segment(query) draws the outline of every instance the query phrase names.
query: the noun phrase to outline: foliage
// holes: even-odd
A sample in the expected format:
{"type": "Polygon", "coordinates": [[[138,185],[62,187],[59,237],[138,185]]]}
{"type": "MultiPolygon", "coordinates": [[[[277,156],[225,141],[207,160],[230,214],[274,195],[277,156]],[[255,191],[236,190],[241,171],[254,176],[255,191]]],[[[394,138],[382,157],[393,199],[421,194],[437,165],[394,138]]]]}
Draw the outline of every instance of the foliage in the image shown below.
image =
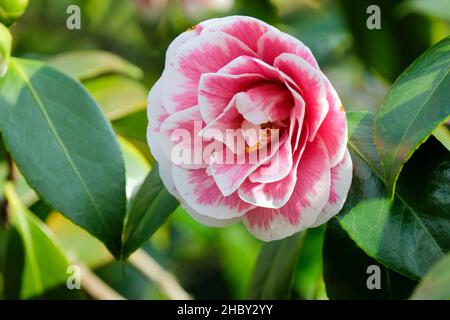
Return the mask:
{"type": "Polygon", "coordinates": [[[193,1],[183,1],[75,0],[0,0],[0,74],[5,73],[0,79],[0,298],[11,299],[61,298],[66,299],[95,298],[89,290],[66,290],[67,266],[77,263],[93,271],[93,275],[126,298],[161,299],[171,297],[159,279],[166,279],[164,273],[155,279],[139,271],[132,254],[137,251],[152,257],[154,263],[195,298],[314,299],[449,299],[450,203],[450,130],[448,124],[450,112],[450,24],[447,0],[312,1],[266,0],[257,5],[250,1],[235,0],[230,8],[222,8],[206,0],[204,8],[196,10],[193,1]],[[205,227],[191,219],[164,187],[146,141],[148,91],[163,71],[166,48],[177,35],[201,20],[231,14],[253,15],[295,36],[311,48],[323,70],[335,86],[347,111],[350,151],[354,167],[352,187],[342,212],[324,226],[275,242],[262,244],[248,234],[240,224],[220,229],[205,227]],[[83,9],[82,30],[68,30],[66,8],[75,4],[83,9]],[[366,29],[367,6],[375,3],[381,7],[382,30],[366,29]],[[370,290],[367,286],[367,266],[377,265],[381,271],[381,290],[370,290]]]}

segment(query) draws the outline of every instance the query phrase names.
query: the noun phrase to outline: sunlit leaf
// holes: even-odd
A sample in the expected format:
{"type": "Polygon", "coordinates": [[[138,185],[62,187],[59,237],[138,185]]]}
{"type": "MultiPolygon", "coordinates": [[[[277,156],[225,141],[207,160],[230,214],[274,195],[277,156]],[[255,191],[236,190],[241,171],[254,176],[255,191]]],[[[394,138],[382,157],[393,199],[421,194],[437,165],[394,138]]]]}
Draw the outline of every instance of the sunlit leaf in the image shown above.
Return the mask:
{"type": "Polygon", "coordinates": [[[388,185],[388,191],[391,196],[394,191],[396,182],[403,166],[419,146],[432,134],[433,130],[443,123],[450,115],[450,37],[447,37],[420,56],[411,66],[406,69],[396,81],[387,97],[381,106],[375,118],[375,140],[380,155],[388,185]]]}
{"type": "Polygon", "coordinates": [[[130,63],[124,59],[112,53],[98,50],[81,50],[77,51],[72,51],[54,56],[48,60],[49,64],[54,67],[72,77],[81,80],[91,79],[108,73],[120,73],[135,78],[140,79],[143,75],[142,71],[136,66],[130,63]]]}
{"type": "Polygon", "coordinates": [[[399,180],[393,201],[388,197],[384,178],[372,138],[372,115],[364,112],[348,113],[349,135],[349,146],[354,168],[352,185],[344,208],[337,217],[343,227],[354,241],[370,256],[394,270],[416,279],[421,278],[435,262],[450,250],[450,193],[450,158],[446,149],[435,139],[431,139],[419,149],[407,165],[399,180]]]}
{"type": "Polygon", "coordinates": [[[24,299],[36,297],[40,296],[48,290],[52,289],[66,282],[67,276],[66,272],[69,265],[69,261],[64,254],[55,237],[44,224],[23,206],[15,192],[12,184],[8,183],[5,187],[5,193],[11,213],[11,222],[13,226],[18,232],[22,241],[24,250],[24,266],[21,285],[20,297],[24,299]]]}

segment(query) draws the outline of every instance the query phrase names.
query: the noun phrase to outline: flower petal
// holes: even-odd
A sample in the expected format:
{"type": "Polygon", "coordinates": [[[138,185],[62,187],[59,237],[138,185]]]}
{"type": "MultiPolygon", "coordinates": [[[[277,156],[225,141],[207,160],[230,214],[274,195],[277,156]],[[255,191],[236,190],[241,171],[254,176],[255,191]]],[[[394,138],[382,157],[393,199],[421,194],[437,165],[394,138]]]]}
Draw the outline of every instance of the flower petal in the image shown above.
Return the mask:
{"type": "Polygon", "coordinates": [[[207,32],[191,39],[182,45],[178,50],[176,55],[169,62],[166,66],[163,77],[163,103],[170,114],[197,105],[198,101],[198,86],[201,75],[204,73],[216,72],[231,61],[242,55],[253,56],[253,51],[237,39],[225,33],[217,32],[207,32]]]}
{"type": "Polygon", "coordinates": [[[300,41],[294,37],[275,29],[276,30],[272,29],[264,34],[259,40],[257,53],[260,58],[267,63],[271,65],[273,64],[275,59],[280,55],[284,53],[288,53],[293,54],[301,58],[309,63],[313,68],[319,69],[317,62],[314,57],[309,48],[300,41]]]}
{"type": "Polygon", "coordinates": [[[330,176],[329,161],[326,146],[319,136],[312,143],[308,143],[306,147],[298,168],[298,176],[294,191],[290,199],[284,206],[278,209],[258,208],[251,210],[243,217],[243,221],[250,232],[258,238],[265,241],[269,241],[281,239],[291,235],[311,226],[327,203],[330,190],[330,176]]]}
{"type": "Polygon", "coordinates": [[[275,59],[274,66],[278,68],[292,78],[301,90],[301,95],[305,102],[305,121],[309,124],[310,141],[312,141],[325,118],[329,109],[327,98],[327,93],[325,83],[323,79],[323,75],[320,71],[315,69],[307,62],[298,56],[291,54],[282,54],[275,59]]]}
{"type": "Polygon", "coordinates": [[[344,158],[337,165],[331,169],[331,183],[330,196],[327,204],[318,217],[316,221],[311,227],[315,227],[320,225],[326,222],[339,212],[342,208],[347,197],[350,187],[352,179],[352,160],[347,149],[344,154],[344,158]]]}
{"type": "Polygon", "coordinates": [[[198,105],[171,115],[161,124],[160,131],[159,141],[166,158],[175,163],[183,166],[187,168],[202,168],[206,167],[206,163],[204,161],[202,151],[209,143],[197,135],[199,134],[204,125],[198,105]]]}
{"type": "Polygon", "coordinates": [[[218,32],[216,31],[224,32],[231,35],[235,37],[244,43],[256,53],[258,41],[262,35],[269,30],[274,28],[260,20],[251,17],[245,16],[229,16],[217,20],[205,26],[202,32],[218,32]]]}
{"type": "Polygon", "coordinates": [[[333,167],[343,159],[347,146],[347,124],[345,111],[339,98],[335,90],[329,81],[326,79],[327,95],[327,99],[329,106],[329,111],[321,125],[317,133],[323,138],[328,150],[330,158],[330,166],[333,167]]]}
{"type": "Polygon", "coordinates": [[[224,110],[234,96],[241,91],[245,91],[251,87],[263,82],[265,79],[261,74],[247,74],[233,75],[222,73],[206,73],[201,76],[199,86],[199,92],[198,99],[200,108],[204,121],[208,124],[218,117],[224,110]]]}
{"type": "Polygon", "coordinates": [[[253,206],[241,200],[236,193],[226,197],[222,195],[213,177],[208,175],[205,169],[200,169],[190,170],[174,165],[172,169],[175,185],[182,199],[184,199],[187,205],[200,214],[217,219],[231,219],[242,216],[249,210],[253,208],[253,206]]]}
{"type": "Polygon", "coordinates": [[[291,95],[288,89],[284,86],[278,83],[265,83],[253,87],[244,92],[238,93],[236,96],[236,105],[237,109],[243,116],[247,120],[254,124],[261,124],[269,122],[281,121],[287,118],[294,103],[291,95]]]}
{"type": "MultiPolygon", "coordinates": [[[[301,147],[297,149],[294,155],[288,155],[292,158],[284,163],[280,163],[280,167],[286,166],[287,168],[290,163],[290,169],[287,175],[276,181],[265,183],[253,182],[249,179],[243,182],[238,191],[238,193],[242,200],[260,207],[273,208],[281,208],[289,201],[293,193],[298,178],[298,167],[304,152],[308,136],[307,127],[305,127],[302,137],[301,147]]],[[[290,141],[286,141],[283,146],[287,145],[291,146],[290,141]]],[[[272,170],[279,171],[279,168],[269,168],[272,170]]],[[[275,157],[281,155],[276,153],[275,157]]]]}
{"type": "Polygon", "coordinates": [[[162,104],[161,95],[161,79],[159,79],[154,85],[150,91],[148,98],[148,105],[147,112],[149,123],[147,130],[147,141],[151,150],[153,157],[159,162],[167,158],[163,155],[163,151],[159,141],[160,131],[160,127],[162,123],[166,120],[169,115],[165,109],[162,104]]]}

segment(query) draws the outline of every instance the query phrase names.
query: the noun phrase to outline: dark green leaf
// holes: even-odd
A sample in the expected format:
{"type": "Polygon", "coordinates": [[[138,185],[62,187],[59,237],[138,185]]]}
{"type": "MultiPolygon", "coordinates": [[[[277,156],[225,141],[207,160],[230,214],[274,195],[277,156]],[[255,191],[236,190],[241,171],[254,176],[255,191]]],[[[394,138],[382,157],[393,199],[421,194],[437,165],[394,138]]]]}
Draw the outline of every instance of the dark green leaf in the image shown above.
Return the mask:
{"type": "Polygon", "coordinates": [[[126,211],[125,182],[124,164],[113,131],[96,104],[79,83],[60,72],[48,67],[41,63],[18,59],[12,59],[8,74],[0,80],[0,128],[5,143],[22,173],[29,183],[46,202],[101,240],[115,256],[119,257],[123,220],[126,211]]]}
{"type": "Polygon", "coordinates": [[[435,262],[450,250],[450,193],[450,159],[448,151],[434,139],[423,145],[406,167],[399,180],[393,203],[389,199],[372,137],[372,114],[355,112],[348,113],[349,135],[349,146],[354,168],[352,185],[348,197],[341,214],[337,216],[342,226],[356,243],[370,256],[396,271],[414,278],[421,278],[435,262]]]}
{"type": "Polygon", "coordinates": [[[413,64],[404,71],[394,84],[390,92],[378,111],[375,120],[375,141],[379,150],[388,186],[389,195],[393,194],[398,177],[403,166],[419,146],[432,134],[433,130],[445,121],[450,115],[450,36],[434,46],[417,59],[413,64]]]}
{"type": "Polygon", "coordinates": [[[166,220],[171,213],[177,208],[178,204],[175,198],[170,195],[165,188],[159,176],[158,167],[154,166],[152,170],[147,177],[131,202],[124,231],[124,240],[122,258],[126,259],[132,253],[142,245],[166,220]]]}
{"type": "Polygon", "coordinates": [[[327,294],[330,299],[403,299],[408,297],[416,284],[416,282],[393,271],[379,263],[365,254],[351,239],[340,226],[336,219],[332,219],[327,225],[325,238],[323,258],[324,258],[324,278],[327,290],[327,294]],[[368,277],[379,275],[379,279],[380,289],[373,288],[371,289],[367,286],[368,278],[369,284],[373,284],[373,280],[368,277]],[[373,266],[380,268],[373,271],[367,268],[373,266]]]}
{"type": "Polygon", "coordinates": [[[259,299],[263,300],[270,299],[286,299],[290,297],[294,271],[295,271],[297,263],[305,235],[305,232],[301,232],[282,240],[274,241],[263,244],[256,265],[253,275],[248,296],[249,299],[259,299]]]}
{"type": "Polygon", "coordinates": [[[446,300],[450,299],[450,255],[446,255],[443,259],[438,262],[427,274],[419,284],[417,288],[415,289],[411,299],[428,300],[446,300]]]}

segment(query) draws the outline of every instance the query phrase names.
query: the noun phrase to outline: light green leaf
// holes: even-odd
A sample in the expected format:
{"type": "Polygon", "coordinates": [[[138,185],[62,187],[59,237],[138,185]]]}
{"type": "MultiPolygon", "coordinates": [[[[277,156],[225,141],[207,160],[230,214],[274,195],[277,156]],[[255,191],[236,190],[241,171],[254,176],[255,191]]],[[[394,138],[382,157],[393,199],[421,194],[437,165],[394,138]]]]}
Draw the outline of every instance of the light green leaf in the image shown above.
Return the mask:
{"type": "Polygon", "coordinates": [[[434,266],[432,268],[423,279],[416,288],[412,294],[411,299],[418,300],[444,300],[442,299],[450,300],[450,255],[447,255],[442,259],[434,266]]]}
{"type": "Polygon", "coordinates": [[[372,115],[364,112],[353,112],[347,114],[349,129],[349,147],[353,162],[353,181],[347,200],[342,211],[337,217],[341,225],[355,242],[370,256],[394,270],[415,279],[421,278],[435,262],[450,250],[450,193],[450,158],[446,149],[435,139],[431,139],[419,149],[407,165],[399,180],[397,189],[392,202],[387,195],[385,180],[378,162],[372,135],[372,115]]]}
{"type": "Polygon", "coordinates": [[[405,15],[411,13],[418,13],[426,16],[438,18],[450,21],[450,2],[447,0],[425,0],[427,1],[419,0],[409,0],[401,2],[397,10],[400,15],[405,15]]]}
{"type": "Polygon", "coordinates": [[[151,167],[143,155],[129,142],[125,139],[119,136],[118,138],[119,144],[121,149],[125,164],[126,180],[126,190],[127,198],[130,199],[134,195],[145,179],[148,173],[151,169],[151,167]]]}
{"type": "Polygon", "coordinates": [[[57,55],[48,60],[49,64],[54,67],[72,77],[82,81],[110,73],[119,73],[138,79],[142,78],[143,72],[139,68],[120,57],[112,53],[98,50],[80,50],[78,51],[73,51],[57,55]]]}
{"type": "Polygon", "coordinates": [[[115,120],[141,110],[145,110],[147,105],[147,92],[143,85],[137,81],[129,78],[117,75],[110,75],[86,81],[83,83],[85,87],[102,108],[106,116],[111,120],[115,120]]]}
{"type": "Polygon", "coordinates": [[[250,287],[248,299],[286,299],[290,297],[294,273],[305,235],[304,231],[284,239],[263,244],[257,261],[250,287]]]}
{"type": "Polygon", "coordinates": [[[433,134],[450,152],[450,130],[446,125],[442,125],[440,126],[434,130],[433,134]]]}
{"type": "Polygon", "coordinates": [[[109,250],[118,258],[120,252],[122,227],[126,209],[125,182],[125,169],[118,145],[111,127],[96,104],[79,83],[64,74],[41,63],[19,59],[12,59],[8,74],[0,80],[0,128],[5,144],[15,160],[20,170],[30,185],[42,199],[105,243],[109,250]]]}
{"type": "Polygon", "coordinates": [[[450,115],[450,36],[428,50],[406,69],[396,81],[387,97],[381,106],[375,118],[375,141],[379,151],[387,182],[389,195],[393,195],[396,183],[403,166],[421,144],[432,134],[433,130],[443,123],[450,115]]]}
{"type": "Polygon", "coordinates": [[[67,278],[67,270],[69,263],[53,234],[50,231],[43,223],[24,207],[15,193],[13,185],[10,183],[5,184],[5,193],[11,213],[11,222],[18,232],[22,241],[25,255],[20,296],[22,299],[26,299],[40,296],[47,291],[65,283],[67,278]]]}
{"type": "Polygon", "coordinates": [[[166,220],[171,213],[177,208],[178,204],[177,200],[167,192],[159,176],[158,167],[155,165],[132,200],[124,229],[122,258],[125,259],[151,237],[166,220]]]}

